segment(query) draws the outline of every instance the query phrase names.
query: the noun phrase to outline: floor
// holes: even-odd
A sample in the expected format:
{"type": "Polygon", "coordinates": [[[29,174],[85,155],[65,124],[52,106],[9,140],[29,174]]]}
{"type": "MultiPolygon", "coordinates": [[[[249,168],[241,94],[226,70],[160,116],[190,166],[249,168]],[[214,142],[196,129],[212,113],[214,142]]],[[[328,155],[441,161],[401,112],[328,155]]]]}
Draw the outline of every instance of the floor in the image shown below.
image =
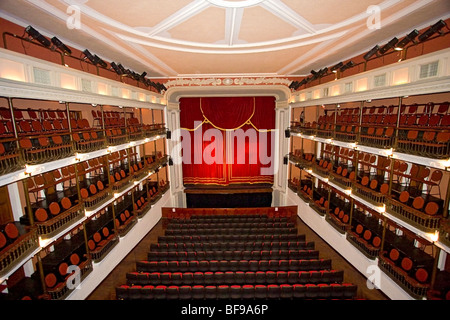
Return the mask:
{"type": "MultiPolygon", "coordinates": [[[[115,300],[115,287],[126,283],[126,272],[135,271],[136,261],[145,260],[151,243],[157,243],[158,236],[164,234],[163,222],[161,220],[143,239],[118,265],[96,289],[88,296],[87,300],[115,300]]],[[[307,226],[298,217],[297,221],[298,233],[306,235],[306,241],[315,241],[315,246],[319,253],[321,258],[331,258],[333,269],[344,271],[344,282],[355,283],[358,287],[357,297],[362,299],[369,300],[390,300],[381,291],[367,288],[366,282],[366,278],[350,264],[336,251],[324,241],[311,229],[307,226]]]]}

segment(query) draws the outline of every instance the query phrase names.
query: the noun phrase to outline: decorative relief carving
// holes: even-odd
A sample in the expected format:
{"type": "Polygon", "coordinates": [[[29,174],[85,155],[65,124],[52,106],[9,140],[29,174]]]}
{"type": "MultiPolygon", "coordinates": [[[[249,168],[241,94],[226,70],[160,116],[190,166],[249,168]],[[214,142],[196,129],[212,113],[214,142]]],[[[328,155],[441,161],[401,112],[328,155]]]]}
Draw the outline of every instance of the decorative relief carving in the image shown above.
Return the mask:
{"type": "Polygon", "coordinates": [[[234,78],[183,78],[172,80],[167,81],[164,85],[168,88],[176,86],[215,86],[226,85],[228,86],[233,84],[236,85],[283,85],[290,86],[291,80],[284,78],[270,77],[272,78],[260,77],[255,78],[245,77],[236,77],[234,78]]]}

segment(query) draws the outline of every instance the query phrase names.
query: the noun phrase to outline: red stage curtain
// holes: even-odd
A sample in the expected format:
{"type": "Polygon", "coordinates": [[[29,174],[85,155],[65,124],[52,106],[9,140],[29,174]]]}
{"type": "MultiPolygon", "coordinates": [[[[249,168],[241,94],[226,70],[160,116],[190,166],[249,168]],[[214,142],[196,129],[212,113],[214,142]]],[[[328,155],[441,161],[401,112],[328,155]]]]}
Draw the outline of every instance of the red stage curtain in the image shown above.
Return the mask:
{"type": "Polygon", "coordinates": [[[262,168],[273,168],[273,145],[270,139],[274,137],[275,119],[275,97],[209,97],[207,98],[180,98],[180,123],[186,137],[182,142],[183,152],[183,175],[185,184],[216,184],[221,185],[255,183],[273,183],[273,172],[265,172],[262,168]]]}

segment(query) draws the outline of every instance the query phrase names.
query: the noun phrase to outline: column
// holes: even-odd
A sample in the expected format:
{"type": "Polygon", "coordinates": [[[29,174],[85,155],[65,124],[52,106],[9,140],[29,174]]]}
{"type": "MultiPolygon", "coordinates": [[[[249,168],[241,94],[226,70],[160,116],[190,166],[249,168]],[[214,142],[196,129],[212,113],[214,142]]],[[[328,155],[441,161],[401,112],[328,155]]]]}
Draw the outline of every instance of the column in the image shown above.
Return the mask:
{"type": "Polygon", "coordinates": [[[184,192],[183,177],[181,154],[181,144],[180,121],[180,112],[178,104],[173,103],[169,103],[167,109],[167,126],[171,133],[171,140],[167,139],[168,145],[168,154],[173,158],[173,165],[169,166],[170,186],[171,197],[173,206],[181,208],[186,207],[186,197],[184,192]]]}
{"type": "Polygon", "coordinates": [[[273,195],[272,206],[282,206],[286,205],[287,189],[288,165],[284,165],[284,158],[289,152],[289,138],[286,138],[285,133],[285,129],[289,127],[290,121],[290,114],[288,100],[282,101],[276,101],[276,125],[277,133],[275,139],[274,157],[275,165],[273,195]]]}

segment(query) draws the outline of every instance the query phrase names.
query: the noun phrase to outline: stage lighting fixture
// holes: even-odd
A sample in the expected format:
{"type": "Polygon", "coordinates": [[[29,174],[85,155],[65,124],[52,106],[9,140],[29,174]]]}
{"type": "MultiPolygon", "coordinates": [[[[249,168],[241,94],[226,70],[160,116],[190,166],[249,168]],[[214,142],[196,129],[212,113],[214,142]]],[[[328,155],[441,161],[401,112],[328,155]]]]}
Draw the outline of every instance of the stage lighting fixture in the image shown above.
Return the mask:
{"type": "Polygon", "coordinates": [[[337,73],[337,70],[343,67],[344,66],[343,62],[339,62],[339,63],[332,67],[331,70],[333,73],[337,73]]]}
{"type": "Polygon", "coordinates": [[[115,62],[111,62],[110,64],[112,68],[118,75],[122,75],[123,73],[120,69],[115,62]]]}
{"type": "Polygon", "coordinates": [[[97,65],[98,63],[101,67],[105,68],[107,67],[107,63],[104,61],[99,57],[95,54],[94,55],[95,60],[96,58],[97,65]]]}
{"type": "Polygon", "coordinates": [[[36,40],[46,47],[50,47],[51,46],[51,42],[30,25],[26,27],[25,30],[27,33],[31,38],[36,40]]]}
{"type": "Polygon", "coordinates": [[[64,53],[64,54],[69,55],[72,53],[71,49],[70,49],[56,37],[53,37],[51,40],[52,43],[64,53]]]}
{"type": "Polygon", "coordinates": [[[156,82],[157,88],[157,90],[161,93],[162,91],[166,91],[167,89],[164,85],[158,82],[157,84],[156,82]]]}
{"type": "Polygon", "coordinates": [[[419,31],[415,29],[407,35],[400,41],[396,44],[395,49],[395,50],[400,51],[404,49],[404,48],[409,42],[414,41],[414,39],[418,36],[419,32],[419,31]]]}
{"type": "Polygon", "coordinates": [[[442,28],[446,26],[446,24],[443,20],[439,20],[438,22],[431,26],[431,27],[418,37],[418,40],[422,42],[422,41],[426,40],[430,37],[437,32],[439,32],[442,28]]]}
{"type": "Polygon", "coordinates": [[[297,84],[297,81],[292,81],[290,85],[289,86],[290,89],[294,89],[294,91],[297,84]]]}
{"type": "Polygon", "coordinates": [[[145,79],[146,81],[145,77],[147,74],[148,73],[144,71],[139,77],[139,79],[145,83],[145,79]]]}
{"type": "Polygon", "coordinates": [[[366,60],[368,60],[379,51],[380,47],[377,45],[370,50],[370,51],[365,54],[363,58],[366,60]]]}
{"type": "Polygon", "coordinates": [[[126,70],[120,63],[117,65],[120,70],[122,73],[123,74],[127,74],[126,70]]]}
{"type": "Polygon", "coordinates": [[[131,73],[132,78],[135,80],[139,81],[140,79],[140,75],[137,73],[133,71],[131,73]]]}
{"type": "Polygon", "coordinates": [[[84,54],[86,58],[90,60],[92,64],[96,65],[98,62],[96,58],[90,53],[88,49],[86,49],[83,51],[83,55],[84,54]]]}
{"type": "Polygon", "coordinates": [[[346,63],[343,67],[340,68],[341,73],[342,72],[354,66],[354,63],[351,59],[350,61],[346,63]]]}
{"type": "Polygon", "coordinates": [[[398,39],[395,37],[391,40],[379,50],[380,55],[381,54],[384,54],[391,49],[395,47],[395,45],[398,43],[398,39]]]}
{"type": "Polygon", "coordinates": [[[328,71],[328,67],[327,67],[320,69],[318,73],[319,78],[320,77],[325,75],[328,71]]]}

